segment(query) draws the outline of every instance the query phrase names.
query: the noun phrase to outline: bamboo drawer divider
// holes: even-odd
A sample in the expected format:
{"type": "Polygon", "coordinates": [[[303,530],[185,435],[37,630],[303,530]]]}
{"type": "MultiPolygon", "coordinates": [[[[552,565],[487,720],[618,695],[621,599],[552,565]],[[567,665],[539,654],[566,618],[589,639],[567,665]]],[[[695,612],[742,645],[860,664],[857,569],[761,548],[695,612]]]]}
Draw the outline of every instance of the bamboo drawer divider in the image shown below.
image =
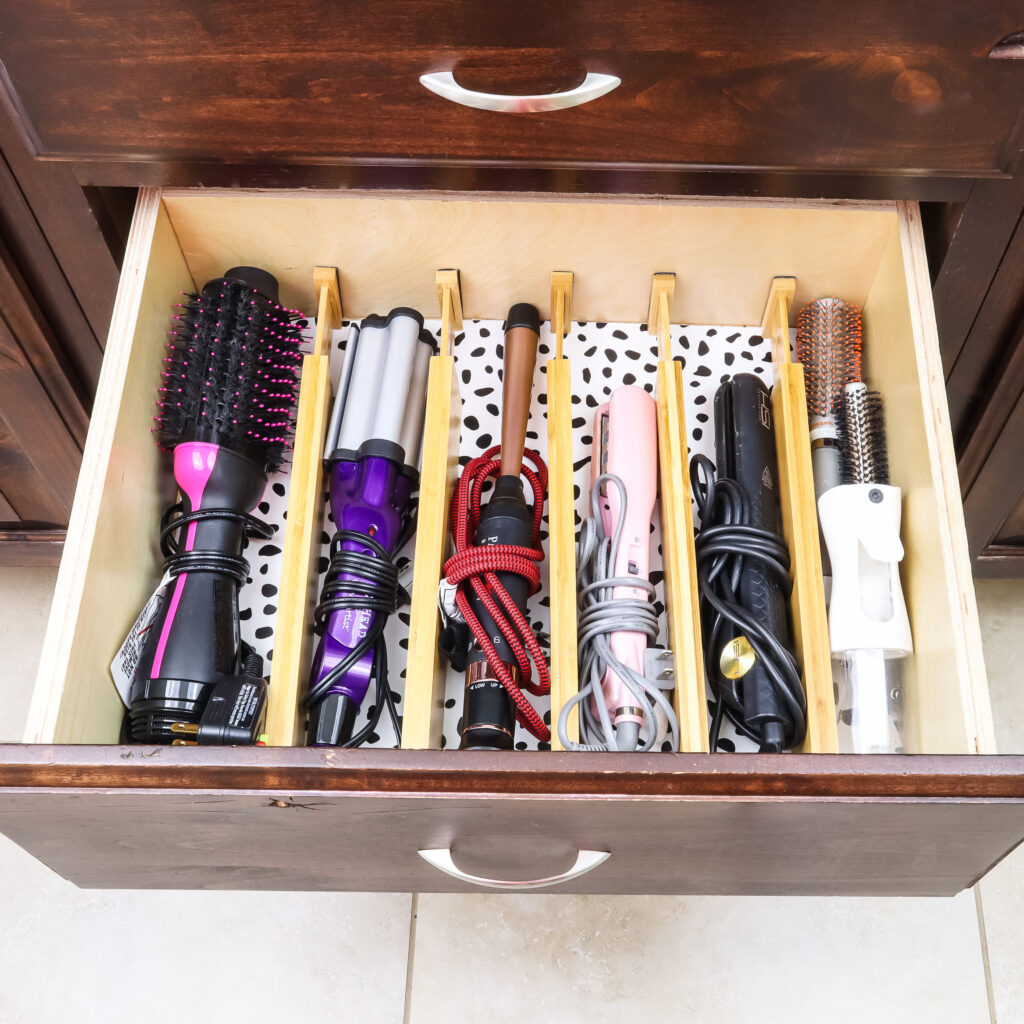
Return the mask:
{"type": "Polygon", "coordinates": [[[791,277],[773,278],[762,323],[762,335],[771,341],[774,373],[772,396],[783,530],[790,552],[793,586],[790,604],[794,637],[807,703],[807,732],[800,751],[810,753],[836,753],[838,749],[837,729],[829,637],[812,467],[803,366],[791,360],[789,325],[791,303],[797,282],[791,277]]]}
{"type": "Polygon", "coordinates": [[[331,401],[330,343],[333,330],[340,327],[343,317],[338,271],[332,267],[316,267],[313,274],[318,301],[315,339],[312,352],[303,357],[290,483],[288,516],[283,545],[279,603],[275,628],[275,644],[268,697],[267,744],[273,746],[301,745],[304,741],[304,716],[299,714],[299,699],[305,688],[314,635],[311,610],[316,600],[317,566],[324,509],[323,494],[324,449],[331,401]]]}
{"type": "Polygon", "coordinates": [[[458,454],[461,419],[461,402],[453,352],[453,332],[462,328],[461,276],[458,270],[437,270],[436,281],[442,321],[441,353],[430,358],[426,401],[412,596],[401,749],[437,749],[441,744],[446,665],[438,651],[439,624],[438,589],[447,542],[448,515],[453,486],[458,474],[458,454]]]}
{"type": "MultiPolygon", "coordinates": [[[[556,271],[551,274],[551,328],[555,343],[554,358],[547,361],[548,457],[549,483],[548,501],[550,598],[552,750],[564,750],[557,728],[557,717],[565,703],[578,691],[576,548],[574,506],[571,366],[563,351],[564,337],[571,322],[573,275],[570,271],[556,271]]],[[[570,741],[579,742],[579,722],[577,709],[568,719],[566,728],[570,741]]]]}

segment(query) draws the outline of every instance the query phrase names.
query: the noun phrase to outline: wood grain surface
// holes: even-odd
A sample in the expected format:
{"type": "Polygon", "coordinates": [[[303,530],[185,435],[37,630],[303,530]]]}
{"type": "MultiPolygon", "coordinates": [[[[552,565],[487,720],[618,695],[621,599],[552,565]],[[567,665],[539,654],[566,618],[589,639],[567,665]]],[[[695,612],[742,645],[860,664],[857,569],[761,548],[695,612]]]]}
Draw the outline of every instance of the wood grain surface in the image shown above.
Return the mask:
{"type": "Polygon", "coordinates": [[[478,892],[482,890],[435,871],[416,854],[419,849],[451,848],[457,866],[476,875],[507,879],[537,878],[567,870],[580,848],[610,851],[608,863],[575,881],[547,890],[552,893],[808,895],[883,896],[952,895],[972,884],[1019,841],[1024,831],[1024,805],[952,799],[938,804],[891,801],[672,800],[646,801],[533,799],[501,802],[473,796],[457,800],[424,796],[385,798],[292,791],[260,794],[102,793],[84,800],[77,794],[57,791],[40,795],[0,793],[0,816],[7,836],[73,883],[88,888],[222,889],[323,891],[478,892]]]}
{"type": "Polygon", "coordinates": [[[648,313],[652,274],[670,270],[679,276],[669,314],[674,323],[760,324],[766,284],[777,273],[797,274],[796,305],[825,294],[839,294],[851,301],[864,301],[895,220],[894,205],[821,201],[674,200],[547,196],[276,192],[248,190],[173,190],[162,195],[193,278],[205,282],[228,266],[247,264],[272,267],[281,284],[282,303],[304,309],[316,308],[307,268],[318,263],[343,267],[346,312],[358,318],[391,303],[396,296],[421,311],[439,308],[433,268],[461,268],[462,314],[472,318],[503,317],[511,294],[537,306],[543,319],[550,319],[550,273],[566,266],[574,270],[573,313],[578,320],[642,322],[648,313]]]}
{"type": "MultiPolygon", "coordinates": [[[[573,477],[572,426],[573,415],[570,360],[563,357],[547,360],[548,494],[548,564],[550,591],[551,744],[554,750],[564,750],[558,727],[559,717],[565,704],[580,690],[577,642],[577,601],[578,597],[573,477]]],[[[567,718],[566,734],[570,742],[579,743],[579,706],[567,718]]],[[[561,350],[562,340],[559,333],[555,349],[561,350]]]]}
{"type": "Polygon", "coordinates": [[[329,0],[222,0],[197,6],[177,0],[97,0],[85,6],[65,0],[0,3],[5,88],[26,140],[39,154],[64,159],[139,162],[206,160],[239,164],[506,164],[624,167],[640,165],[789,171],[795,168],[918,176],[933,173],[974,176],[1006,173],[1014,157],[1023,70],[1018,62],[987,60],[989,48],[1021,25],[1024,14],[1013,0],[986,3],[870,0],[840,7],[817,0],[744,0],[724,10],[710,0],[623,5],[615,0],[591,0],[585,5],[529,0],[513,5],[424,0],[400,4],[373,0],[339,11],[329,0]],[[453,105],[427,92],[417,80],[424,73],[451,69],[468,87],[514,93],[567,90],[590,71],[619,75],[622,86],[592,104],[548,114],[502,115],[453,105]]]}
{"type": "Polygon", "coordinates": [[[791,304],[797,283],[794,278],[776,277],[771,282],[760,333],[771,342],[774,376],[772,397],[779,476],[779,496],[783,530],[790,551],[792,586],[790,605],[794,640],[797,647],[807,704],[807,729],[800,751],[808,753],[835,753],[838,749],[836,714],[829,637],[821,561],[821,551],[813,483],[803,366],[792,361],[790,330],[791,304]]]}
{"type": "MultiPolygon", "coordinates": [[[[417,848],[451,844],[461,867],[500,878],[562,870],[579,847],[609,849],[613,864],[579,881],[576,892],[952,893],[969,884],[1024,837],[1024,759],[987,756],[842,757],[834,755],[589,755],[552,752],[493,754],[414,749],[362,751],[42,745],[0,747],[0,829],[79,885],[176,887],[438,889],[456,886],[419,863],[417,848]]],[[[942,374],[916,209],[777,205],[723,205],[683,204],[691,231],[680,235],[682,311],[711,296],[726,313],[757,306],[785,243],[811,265],[819,215],[849,224],[844,243],[856,251],[867,326],[886,338],[872,372],[900,404],[893,433],[894,474],[906,477],[911,616],[921,647],[916,700],[929,721],[914,737],[917,750],[990,751],[992,747],[980,647],[956,497],[955,468],[941,388],[942,374]],[[709,250],[696,229],[702,216],[714,220],[716,237],[744,237],[731,264],[759,278],[757,288],[728,302],[724,248],[709,250]],[[708,288],[686,293],[716,251],[708,288]],[[750,236],[761,215],[782,218],[778,229],[750,236]]],[[[154,491],[162,465],[145,429],[152,411],[150,386],[162,350],[151,343],[166,327],[168,295],[191,284],[198,264],[172,213],[185,199],[143,192],[101,381],[102,411],[93,419],[79,488],[27,736],[34,741],[111,741],[120,709],[106,675],[105,656],[118,642],[109,601],[101,606],[90,595],[109,592],[133,610],[152,584],[124,567],[152,563],[153,519],[163,505],[154,491]],[[134,504],[122,501],[125,479],[138,491],[134,504]]],[[[451,433],[458,423],[450,357],[436,357],[447,409],[428,444],[438,464],[430,556],[421,583],[431,592],[443,544],[451,433]]],[[[436,742],[437,693],[428,681],[436,664],[434,594],[414,594],[413,615],[423,612],[418,723],[406,746],[427,747],[436,742]]],[[[277,245],[276,269],[306,224],[263,214],[286,199],[245,195],[236,210],[258,228],[237,236],[277,245]]],[[[604,250],[589,241],[609,224],[598,218],[576,242],[587,246],[574,267],[581,287],[604,250]]],[[[626,202],[623,227],[642,237],[647,206],[626,202]]],[[[496,204],[477,203],[473,224],[510,223],[496,204]]],[[[488,250],[481,244],[465,269],[471,286],[488,250]]],[[[433,308],[430,268],[454,263],[422,260],[419,267],[433,308]]],[[[567,265],[552,248],[538,283],[544,289],[552,266],[567,265]]],[[[413,239],[432,222],[407,219],[405,237],[413,239]]],[[[554,208],[546,240],[567,223],[554,208]]],[[[216,220],[218,195],[198,199],[216,220]]],[[[466,315],[473,315],[472,288],[466,287],[466,315]]],[[[319,204],[299,198],[312,219],[319,204]]],[[[412,726],[412,690],[405,723],[412,726]]]]}
{"type": "MultiPolygon", "coordinates": [[[[26,523],[20,527],[0,528],[0,565],[25,566],[58,566],[63,553],[66,531],[62,529],[52,529],[43,524],[26,523]]],[[[4,500],[0,497],[0,504],[4,500]]]]}
{"type": "Polygon", "coordinates": [[[337,267],[315,267],[313,275],[318,295],[315,337],[312,351],[303,357],[296,420],[277,614],[274,622],[275,636],[274,658],[271,664],[266,733],[268,744],[281,746],[305,742],[304,729],[307,715],[299,704],[307,686],[315,637],[311,610],[318,600],[320,538],[324,517],[324,456],[332,399],[330,356],[332,332],[342,326],[342,305],[337,267]]]}
{"type": "Polygon", "coordinates": [[[88,420],[85,407],[71,383],[63,355],[8,250],[0,240],[0,490],[20,521],[42,521],[55,526],[64,526],[69,518],[88,420]]]}
{"type": "MultiPolygon", "coordinates": [[[[412,585],[407,669],[403,708],[402,746],[404,750],[417,750],[441,747],[446,665],[437,647],[441,627],[437,596],[448,542],[449,514],[452,490],[458,475],[458,453],[462,407],[453,355],[443,353],[431,357],[428,374],[414,557],[415,571],[412,585]]],[[[446,337],[451,334],[451,325],[443,328],[446,337]]]]}
{"type": "Polygon", "coordinates": [[[153,441],[150,431],[172,305],[179,292],[195,288],[156,190],[141,191],[122,277],[68,530],[67,555],[62,561],[25,734],[27,741],[116,742],[124,707],[108,676],[109,665],[135,615],[153,592],[161,573],[157,544],[161,512],[173,501],[174,487],[168,460],[153,441]]]}
{"type": "Polygon", "coordinates": [[[795,168],[788,170],[678,168],[670,165],[641,165],[607,168],[585,166],[436,163],[401,164],[366,161],[341,164],[298,164],[260,158],[244,163],[225,163],[207,158],[199,160],[165,160],[142,163],[104,159],[78,160],[66,165],[83,186],[191,188],[333,189],[442,191],[453,193],[493,192],[556,193],[567,195],[710,195],[752,198],[856,199],[877,201],[906,200],[958,203],[965,202],[976,179],[942,174],[851,173],[795,168]]]}
{"type": "Polygon", "coordinates": [[[547,751],[511,751],[507,752],[286,747],[202,747],[36,744],[0,744],[0,791],[73,788],[88,796],[102,790],[173,790],[201,794],[247,790],[333,792],[379,795],[432,795],[494,797],[559,796],[574,798],[736,798],[905,799],[1024,800],[1024,755],[866,755],[635,753],[624,759],[616,753],[578,753],[547,751]]]}
{"type": "MultiPolygon", "coordinates": [[[[1024,498],[1024,476],[1021,469],[1021,438],[1024,434],[1024,386],[1017,377],[1018,389],[1003,430],[992,444],[966,497],[964,507],[970,545],[980,576],[1019,576],[1024,568],[1024,546],[1020,531],[1024,498]]],[[[1013,362],[1019,365],[1024,355],[1024,351],[1018,349],[1013,362]]]]}
{"type": "Polygon", "coordinates": [[[24,248],[18,253],[20,268],[31,284],[38,301],[90,398],[95,393],[103,344],[108,330],[119,276],[119,264],[105,243],[99,219],[77,179],[73,168],[62,162],[36,160],[19,131],[17,114],[0,101],[0,180],[1,209],[0,221],[25,218],[16,233],[24,248]],[[20,193],[19,199],[8,192],[7,177],[20,193]]]}
{"type": "MultiPolygon", "coordinates": [[[[673,704],[680,728],[680,750],[694,752],[706,751],[709,745],[707,701],[694,542],[694,528],[681,363],[671,359],[658,359],[656,392],[659,472],[659,502],[662,537],[665,598],[670,646],[674,656],[673,704]]],[[[663,319],[660,326],[663,338],[667,337],[668,323],[663,319]]]]}
{"type": "Polygon", "coordinates": [[[627,768],[616,754],[335,751],[278,748],[244,749],[0,747],[0,824],[5,834],[62,875],[85,887],[325,890],[461,891],[465,887],[423,865],[416,850],[450,846],[460,868],[494,878],[534,877],[565,870],[579,848],[610,850],[608,864],[559,891],[615,893],[705,893],[891,895],[950,895],[972,883],[1024,837],[1024,785],[1019,758],[940,758],[738,755],[635,755],[627,768]]]}
{"type": "Polygon", "coordinates": [[[915,204],[899,204],[899,230],[891,239],[863,308],[865,379],[883,394],[891,478],[902,490],[902,538],[906,554],[899,568],[915,640],[914,658],[906,660],[903,688],[905,715],[904,743],[908,751],[992,753],[995,743],[976,604],[953,447],[919,211],[915,204]]]}

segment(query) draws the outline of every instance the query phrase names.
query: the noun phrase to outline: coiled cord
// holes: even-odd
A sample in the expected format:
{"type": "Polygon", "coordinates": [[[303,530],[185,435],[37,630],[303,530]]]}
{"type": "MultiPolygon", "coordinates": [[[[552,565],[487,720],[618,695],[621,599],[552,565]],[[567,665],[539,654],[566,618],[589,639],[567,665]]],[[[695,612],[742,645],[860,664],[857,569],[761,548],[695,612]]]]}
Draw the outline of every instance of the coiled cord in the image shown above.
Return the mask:
{"type": "Polygon", "coordinates": [[[547,469],[539,454],[528,449],[523,454],[535,468],[524,464],[521,471],[533,490],[531,548],[509,545],[476,546],[475,535],[481,512],[482,491],[488,479],[500,476],[499,446],[494,446],[465,466],[453,493],[451,521],[455,553],[445,564],[444,573],[450,583],[456,586],[456,603],[476,641],[486,656],[490,668],[515,703],[517,719],[534,737],[547,742],[551,732],[516,683],[471,607],[464,584],[468,583],[504,637],[520,670],[524,688],[537,696],[550,692],[550,672],[540,645],[527,620],[498,578],[497,572],[514,573],[528,580],[531,594],[536,592],[540,584],[539,563],[544,557],[540,544],[540,529],[547,483],[547,469]],[[532,679],[531,660],[536,668],[537,679],[532,679]]]}
{"type": "Polygon", "coordinates": [[[653,605],[656,590],[647,578],[612,575],[626,518],[628,494],[622,479],[613,474],[603,474],[596,479],[590,493],[591,515],[582,522],[577,548],[579,621],[578,630],[580,690],[562,707],[557,724],[560,741],[567,750],[582,751],[634,750],[649,751],[667,735],[673,751],[679,751],[679,725],[673,707],[656,682],[619,660],[611,650],[611,633],[622,631],[645,634],[650,645],[657,642],[659,626],[657,613],[653,605]],[[609,669],[624,683],[641,710],[647,733],[641,742],[638,728],[615,727],[611,721],[601,683],[609,669]],[[618,518],[612,537],[606,536],[601,515],[602,486],[616,486],[620,497],[618,518]],[[570,712],[579,704],[581,744],[570,740],[566,729],[570,712]],[[645,592],[646,598],[615,597],[614,588],[627,587],[645,592]]]}
{"type": "Polygon", "coordinates": [[[704,455],[695,455],[690,464],[691,487],[702,525],[695,542],[705,653],[705,668],[713,700],[713,712],[709,732],[711,752],[715,752],[723,717],[727,717],[739,733],[761,744],[764,737],[744,724],[743,678],[729,679],[716,669],[724,645],[740,633],[748,640],[780,702],[785,747],[801,744],[806,730],[806,701],[795,655],[741,603],[739,595],[740,581],[746,559],[758,562],[767,578],[783,588],[788,597],[791,588],[789,552],[783,539],[773,532],[751,525],[749,499],[737,481],[727,478],[716,479],[714,464],[704,455]]]}
{"type": "Polygon", "coordinates": [[[246,583],[249,573],[249,563],[243,558],[211,550],[195,550],[179,553],[182,542],[181,530],[189,524],[219,520],[242,523],[244,535],[267,539],[273,535],[273,529],[269,524],[250,515],[229,509],[202,509],[183,515],[183,502],[177,502],[169,507],[161,518],[160,549],[165,559],[165,573],[172,578],[186,572],[216,572],[232,578],[240,586],[246,583]]]}
{"type": "Polygon", "coordinates": [[[387,708],[397,739],[401,742],[401,726],[389,680],[387,650],[384,632],[388,619],[402,605],[409,602],[409,594],[400,586],[398,569],[395,559],[410,539],[415,526],[415,516],[412,512],[404,521],[393,556],[376,540],[359,531],[338,530],[332,539],[326,580],[314,616],[316,632],[322,634],[330,617],[335,611],[347,609],[376,612],[373,623],[361,641],[305,695],[300,705],[307,711],[323,701],[336,683],[356,665],[370,649],[374,648],[372,676],[376,683],[376,694],[372,712],[366,725],[341,745],[348,748],[360,746],[377,729],[383,709],[387,708]],[[343,550],[342,544],[353,542],[370,549],[371,553],[343,550]],[[341,573],[349,577],[341,580],[341,573]]]}

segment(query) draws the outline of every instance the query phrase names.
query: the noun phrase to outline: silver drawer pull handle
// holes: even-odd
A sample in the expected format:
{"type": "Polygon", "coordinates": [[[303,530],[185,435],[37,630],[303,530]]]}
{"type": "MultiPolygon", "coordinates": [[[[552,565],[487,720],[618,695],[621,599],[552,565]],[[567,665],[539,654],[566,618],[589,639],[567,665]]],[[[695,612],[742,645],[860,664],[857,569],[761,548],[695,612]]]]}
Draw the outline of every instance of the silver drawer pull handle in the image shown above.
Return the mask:
{"type": "Polygon", "coordinates": [[[589,72],[582,83],[573,89],[563,92],[521,96],[480,92],[467,89],[457,83],[451,70],[422,75],[419,80],[424,87],[442,97],[465,106],[481,109],[517,113],[551,111],[581,105],[606,94],[619,86],[622,82],[617,76],[589,72]]]}
{"type": "Polygon", "coordinates": [[[988,57],[994,59],[1024,59],[1024,31],[1016,31],[1006,36],[990,50],[988,57]]]}
{"type": "Polygon", "coordinates": [[[589,850],[580,850],[573,866],[565,872],[551,877],[523,881],[494,879],[474,875],[464,872],[454,864],[450,849],[441,849],[419,850],[419,855],[437,869],[457,879],[484,887],[511,890],[529,890],[554,885],[574,879],[594,869],[610,857],[610,852],[589,850]]]}

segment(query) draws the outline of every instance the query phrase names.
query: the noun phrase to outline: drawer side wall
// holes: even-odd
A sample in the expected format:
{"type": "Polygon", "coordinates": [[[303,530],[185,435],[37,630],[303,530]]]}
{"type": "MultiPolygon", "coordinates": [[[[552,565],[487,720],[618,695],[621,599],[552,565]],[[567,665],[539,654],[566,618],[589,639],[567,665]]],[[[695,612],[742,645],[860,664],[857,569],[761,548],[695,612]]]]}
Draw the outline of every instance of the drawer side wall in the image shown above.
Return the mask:
{"type": "Polygon", "coordinates": [[[864,308],[865,380],[883,393],[892,481],[903,489],[902,537],[906,553],[901,572],[915,643],[914,657],[908,660],[904,688],[907,752],[948,753],[994,753],[990,710],[972,582],[967,559],[962,512],[918,209],[915,204],[900,204],[900,229],[891,236],[864,308]]]}
{"type": "Polygon", "coordinates": [[[69,529],[25,736],[26,742],[117,743],[123,709],[108,668],[124,636],[160,578],[156,550],[160,515],[173,497],[161,452],[153,440],[151,428],[173,296],[194,287],[158,189],[141,190],[123,269],[69,529]]]}

